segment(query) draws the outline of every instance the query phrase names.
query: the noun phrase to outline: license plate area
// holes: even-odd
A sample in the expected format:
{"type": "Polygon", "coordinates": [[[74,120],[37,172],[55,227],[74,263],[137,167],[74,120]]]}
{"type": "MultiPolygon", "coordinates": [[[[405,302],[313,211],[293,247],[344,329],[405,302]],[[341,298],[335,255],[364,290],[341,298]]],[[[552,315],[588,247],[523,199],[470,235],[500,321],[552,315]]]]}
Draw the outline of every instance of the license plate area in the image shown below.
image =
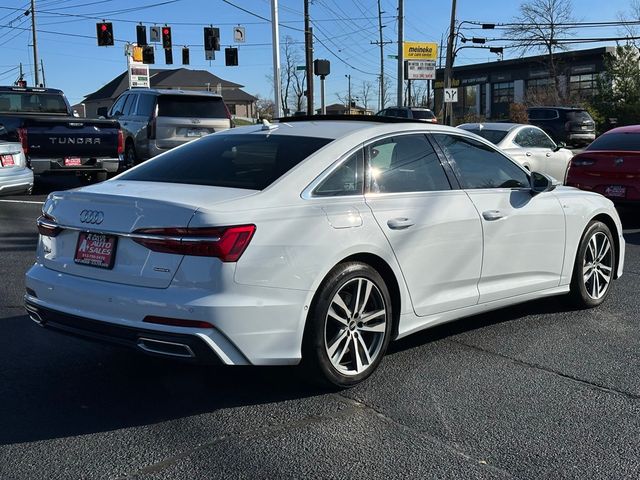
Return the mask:
{"type": "Polygon", "coordinates": [[[0,155],[0,166],[5,167],[15,166],[15,161],[13,155],[9,154],[5,155],[0,155]]]}
{"type": "Polygon", "coordinates": [[[624,198],[626,195],[626,187],[622,186],[614,185],[610,186],[608,186],[605,190],[605,195],[609,197],[624,198]]]}
{"type": "Polygon", "coordinates": [[[200,129],[187,129],[186,136],[189,137],[201,137],[207,134],[208,132],[204,130],[200,129]]]}
{"type": "Polygon", "coordinates": [[[81,159],[80,157],[64,157],[64,166],[79,166],[82,164],[81,159]]]}
{"type": "Polygon", "coordinates": [[[75,263],[95,267],[106,269],[112,269],[114,264],[117,241],[117,236],[88,232],[80,232],[78,238],[74,259],[75,263]]]}

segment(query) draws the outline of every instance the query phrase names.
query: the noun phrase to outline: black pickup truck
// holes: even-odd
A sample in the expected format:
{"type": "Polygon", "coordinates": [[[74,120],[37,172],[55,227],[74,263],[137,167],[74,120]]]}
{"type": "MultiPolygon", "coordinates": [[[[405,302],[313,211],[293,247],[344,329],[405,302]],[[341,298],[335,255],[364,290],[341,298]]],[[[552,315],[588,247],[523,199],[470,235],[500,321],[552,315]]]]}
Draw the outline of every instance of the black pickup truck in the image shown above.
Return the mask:
{"type": "Polygon", "coordinates": [[[57,174],[72,172],[89,180],[105,180],[108,174],[118,171],[123,151],[123,139],[119,124],[114,120],[80,118],[73,116],[69,103],[61,90],[48,88],[12,87],[0,87],[0,140],[21,142],[29,166],[36,175],[57,174]]]}

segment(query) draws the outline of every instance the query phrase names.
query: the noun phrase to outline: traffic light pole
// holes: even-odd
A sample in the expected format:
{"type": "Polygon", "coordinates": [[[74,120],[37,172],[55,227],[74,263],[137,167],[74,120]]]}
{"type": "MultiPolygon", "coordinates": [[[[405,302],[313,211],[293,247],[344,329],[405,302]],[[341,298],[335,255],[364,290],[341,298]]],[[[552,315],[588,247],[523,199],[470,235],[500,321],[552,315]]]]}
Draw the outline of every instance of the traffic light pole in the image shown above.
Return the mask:
{"type": "Polygon", "coordinates": [[[34,71],[35,85],[37,88],[40,84],[39,71],[39,66],[37,48],[36,22],[35,17],[35,0],[31,0],[31,13],[32,35],[33,41],[34,71]]]}
{"type": "Polygon", "coordinates": [[[274,93],[274,111],[273,115],[276,119],[281,116],[281,86],[280,63],[279,29],[278,26],[279,19],[278,12],[278,0],[271,0],[271,12],[272,34],[273,56],[273,71],[274,93]]]}
{"type": "Polygon", "coordinates": [[[312,30],[310,26],[309,9],[309,0],[304,0],[304,17],[305,39],[305,59],[307,87],[307,115],[312,115],[314,112],[313,89],[313,45],[312,30]]]}

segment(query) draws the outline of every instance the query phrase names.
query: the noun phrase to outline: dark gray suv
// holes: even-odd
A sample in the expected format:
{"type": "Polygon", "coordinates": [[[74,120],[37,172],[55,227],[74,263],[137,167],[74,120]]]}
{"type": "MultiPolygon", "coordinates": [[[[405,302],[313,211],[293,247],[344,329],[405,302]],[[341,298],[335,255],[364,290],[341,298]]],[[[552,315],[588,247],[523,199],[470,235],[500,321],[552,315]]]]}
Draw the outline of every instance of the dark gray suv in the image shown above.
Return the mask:
{"type": "Polygon", "coordinates": [[[557,143],[563,142],[568,145],[586,145],[592,142],[596,136],[594,120],[585,109],[572,107],[532,107],[527,109],[529,123],[539,127],[543,130],[557,143]]]}
{"type": "Polygon", "coordinates": [[[121,94],[108,112],[108,116],[118,120],[123,131],[125,146],[125,166],[128,167],[190,141],[212,133],[230,128],[232,124],[229,111],[220,95],[208,92],[154,89],[131,89],[121,94]]]}

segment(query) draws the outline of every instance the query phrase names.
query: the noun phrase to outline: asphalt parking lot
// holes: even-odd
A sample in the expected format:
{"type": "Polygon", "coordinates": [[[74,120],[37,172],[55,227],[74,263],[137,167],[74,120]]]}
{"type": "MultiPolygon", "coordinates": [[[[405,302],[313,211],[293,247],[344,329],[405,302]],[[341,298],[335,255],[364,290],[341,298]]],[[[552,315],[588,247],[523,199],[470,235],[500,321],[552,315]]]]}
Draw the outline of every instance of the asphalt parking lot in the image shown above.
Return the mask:
{"type": "Polygon", "coordinates": [[[346,392],[323,392],[308,385],[290,368],[224,368],[196,367],[143,356],[127,350],[81,341],[41,329],[28,319],[22,307],[23,275],[33,260],[36,237],[35,221],[46,193],[55,188],[76,186],[75,178],[40,185],[32,197],[2,197],[0,208],[0,479],[144,478],[153,479],[230,478],[421,478],[464,479],[513,478],[636,479],[640,477],[640,209],[622,210],[627,248],[625,273],[604,305],[591,311],[570,310],[561,298],[546,299],[470,318],[417,334],[395,343],[370,380],[346,392]]]}

